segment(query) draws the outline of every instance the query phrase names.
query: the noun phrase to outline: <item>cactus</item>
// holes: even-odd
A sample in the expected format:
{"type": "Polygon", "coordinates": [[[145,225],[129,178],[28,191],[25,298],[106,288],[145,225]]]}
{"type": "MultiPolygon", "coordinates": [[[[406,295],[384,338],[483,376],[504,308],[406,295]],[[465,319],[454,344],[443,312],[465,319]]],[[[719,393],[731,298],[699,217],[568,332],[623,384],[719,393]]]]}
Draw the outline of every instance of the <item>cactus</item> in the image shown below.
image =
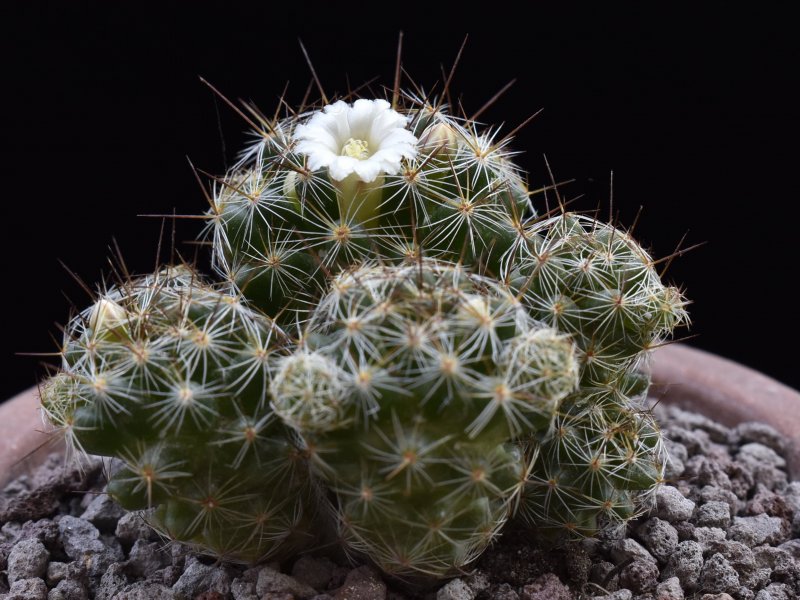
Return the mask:
{"type": "Polygon", "coordinates": [[[642,404],[648,385],[646,354],[688,320],[682,292],[661,282],[652,258],[628,233],[589,217],[568,213],[538,217],[522,173],[511,161],[510,137],[450,115],[442,104],[407,95],[403,106],[377,100],[341,101],[279,120],[255,119],[256,139],[229,173],[215,182],[205,232],[213,246],[212,265],[222,284],[206,284],[190,267],[174,267],[109,289],[66,327],[62,370],[42,387],[43,410],[77,451],[119,457],[126,465],[113,477],[108,490],[128,509],[157,507],[150,520],[160,532],[227,559],[251,562],[291,556],[306,545],[327,543],[329,533],[351,554],[367,556],[388,573],[407,578],[450,575],[477,558],[510,518],[552,540],[589,534],[642,513],[663,478],[664,448],[658,426],[642,404]]]}
{"type": "Polygon", "coordinates": [[[284,333],[267,319],[246,308],[228,286],[220,289],[204,284],[189,267],[173,267],[105,291],[92,306],[71,320],[65,332],[62,369],[42,390],[42,406],[50,421],[61,428],[71,446],[79,451],[119,458],[124,465],[113,475],[107,490],[124,507],[131,510],[159,507],[149,519],[157,530],[230,560],[256,561],[292,553],[314,539],[307,533],[316,511],[304,457],[292,442],[292,434],[270,410],[267,392],[268,358],[281,344],[284,333]]]}
{"type": "MultiPolygon", "coordinates": [[[[385,101],[356,100],[351,111],[372,110],[377,121],[393,112],[395,127],[388,127],[389,136],[398,130],[414,136],[415,146],[405,147],[406,157],[391,171],[364,182],[354,173],[339,181],[335,169],[318,167],[309,129],[325,129],[314,120],[347,110],[341,101],[310,117],[302,115],[263,125],[265,130],[227,177],[221,180],[212,199],[207,230],[213,241],[215,269],[225,278],[236,282],[243,294],[268,315],[294,320],[289,307],[300,310],[313,308],[315,299],[325,292],[328,278],[343,269],[366,260],[416,261],[420,255],[467,265],[483,272],[499,273],[500,259],[511,246],[524,219],[534,214],[527,189],[517,167],[510,161],[509,139],[499,139],[496,132],[479,132],[477,123],[460,121],[446,114],[445,108],[410,97],[410,108],[393,111],[385,101]]],[[[342,148],[342,154],[368,150],[367,142],[348,140],[342,148]]],[[[370,131],[359,133],[354,125],[353,134],[369,138],[370,131]]]]}
{"type": "Polygon", "coordinates": [[[582,351],[585,382],[610,384],[623,372],[634,368],[647,351],[658,345],[674,328],[687,322],[686,303],[680,291],[673,287],[664,286],[648,253],[625,232],[589,217],[567,213],[532,223],[524,231],[519,241],[503,258],[503,276],[536,318],[572,336],[582,351]]]}
{"type": "MultiPolygon", "coordinates": [[[[527,440],[523,444],[532,465],[520,506],[520,520],[536,531],[541,537],[555,541],[596,534],[605,526],[635,518],[650,508],[658,485],[662,483],[666,456],[660,432],[651,414],[643,409],[619,387],[589,388],[582,386],[578,392],[564,400],[554,424],[553,435],[545,438],[527,440]]],[[[627,373],[623,378],[640,379],[627,373]]],[[[641,385],[641,380],[632,385],[641,385]]]]}
{"type": "Polygon", "coordinates": [[[652,416],[642,406],[650,380],[640,372],[647,351],[657,346],[674,328],[687,322],[686,303],[678,289],[663,285],[650,256],[625,232],[586,216],[567,213],[532,223],[502,261],[506,280],[535,318],[569,336],[581,350],[582,375],[580,389],[563,402],[552,437],[527,440],[525,446],[534,463],[521,506],[522,519],[548,538],[594,534],[605,524],[627,520],[644,512],[662,480],[666,457],[660,433],[652,416]]]}
{"type": "Polygon", "coordinates": [[[418,266],[364,266],[336,277],[312,316],[297,353],[279,358],[271,388],[276,413],[298,430],[311,453],[312,470],[337,494],[332,508],[345,546],[374,560],[385,572],[405,576],[425,574],[441,576],[454,571],[480,554],[510,515],[525,484],[529,466],[515,439],[538,432],[545,437],[563,399],[578,386],[578,365],[570,339],[533,321],[516,299],[494,281],[470,274],[459,267],[427,260],[418,266]]]}

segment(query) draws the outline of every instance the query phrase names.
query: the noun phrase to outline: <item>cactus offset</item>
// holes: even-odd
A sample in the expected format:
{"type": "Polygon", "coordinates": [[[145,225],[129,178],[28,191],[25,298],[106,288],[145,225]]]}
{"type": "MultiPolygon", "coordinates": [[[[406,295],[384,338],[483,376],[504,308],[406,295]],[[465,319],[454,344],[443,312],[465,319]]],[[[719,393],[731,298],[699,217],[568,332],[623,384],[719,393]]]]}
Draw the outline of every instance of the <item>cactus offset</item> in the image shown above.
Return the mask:
{"type": "Polygon", "coordinates": [[[246,308],[228,288],[216,289],[204,283],[188,267],[176,267],[109,289],[94,305],[70,321],[65,334],[62,371],[43,387],[42,406],[52,423],[62,427],[70,443],[80,451],[115,457],[125,463],[108,484],[109,493],[129,510],[159,507],[151,519],[152,524],[170,537],[182,540],[229,559],[256,561],[294,550],[313,540],[306,532],[315,511],[305,461],[292,442],[290,433],[271,412],[267,395],[267,360],[284,334],[267,319],[246,308]]]}
{"type": "Polygon", "coordinates": [[[468,563],[486,547],[512,511],[525,484],[529,466],[515,439],[539,432],[545,438],[561,401],[578,386],[578,365],[570,339],[533,321],[516,299],[494,281],[470,274],[459,267],[427,260],[418,266],[365,266],[335,277],[330,291],[319,304],[304,335],[305,343],[293,356],[281,357],[271,387],[277,413],[299,431],[309,449],[314,470],[336,494],[335,513],[343,541],[349,548],[372,558],[386,573],[444,575],[468,563]]]}

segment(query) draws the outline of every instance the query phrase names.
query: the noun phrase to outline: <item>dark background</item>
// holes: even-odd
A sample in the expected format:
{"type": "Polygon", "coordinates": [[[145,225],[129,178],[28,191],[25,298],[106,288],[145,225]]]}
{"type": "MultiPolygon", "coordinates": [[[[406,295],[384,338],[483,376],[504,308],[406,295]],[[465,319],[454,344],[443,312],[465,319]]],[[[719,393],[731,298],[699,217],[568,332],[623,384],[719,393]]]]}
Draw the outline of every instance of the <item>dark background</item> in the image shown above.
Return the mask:
{"type": "MultiPolygon", "coordinates": [[[[511,129],[541,107],[545,111],[518,135],[514,145],[534,187],[548,183],[544,154],[558,179],[576,179],[564,191],[566,197],[582,196],[575,208],[608,210],[610,171],[614,172],[614,207],[622,224],[631,225],[641,204],[645,207],[635,233],[658,257],[670,253],[688,230],[685,245],[708,243],[674,262],[666,276],[694,300],[691,344],[738,360],[800,388],[797,360],[798,268],[797,99],[798,53],[788,13],[736,12],[726,2],[660,10],[632,4],[587,3],[556,11],[531,3],[532,18],[524,18],[498,3],[485,3],[477,13],[455,5],[439,8],[427,3],[385,3],[386,14],[342,2],[319,7],[307,3],[141,4],[11,2],[3,7],[2,97],[6,103],[2,123],[2,313],[0,398],[36,383],[40,359],[14,353],[52,351],[72,301],[82,307],[89,299],[57,261],[61,260],[93,287],[108,270],[109,247],[115,237],[131,271],[146,272],[154,266],[161,221],[136,215],[151,213],[199,214],[205,203],[185,158],[207,171],[222,173],[244,141],[244,123],[197,80],[201,74],[229,97],[251,99],[271,113],[288,79],[288,102],[298,103],[311,79],[296,39],[303,38],[328,94],[355,86],[375,76],[391,86],[398,30],[405,30],[404,66],[419,84],[429,88],[451,64],[466,32],[471,34],[452,88],[470,114],[514,77],[518,82],[481,119],[511,129]]],[[[175,234],[180,251],[191,257],[200,221],[182,221],[175,234]]]]}

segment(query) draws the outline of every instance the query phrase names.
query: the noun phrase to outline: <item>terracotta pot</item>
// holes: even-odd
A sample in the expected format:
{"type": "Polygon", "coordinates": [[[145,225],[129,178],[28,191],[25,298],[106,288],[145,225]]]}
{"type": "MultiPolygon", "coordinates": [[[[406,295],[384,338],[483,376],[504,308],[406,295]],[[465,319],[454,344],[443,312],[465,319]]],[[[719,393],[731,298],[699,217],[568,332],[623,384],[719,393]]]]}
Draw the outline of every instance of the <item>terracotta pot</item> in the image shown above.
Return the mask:
{"type": "MultiPolygon", "coordinates": [[[[785,435],[789,443],[789,468],[792,475],[800,476],[800,393],[758,372],[723,358],[685,346],[675,344],[658,349],[653,358],[653,395],[667,402],[701,413],[725,425],[731,426],[744,421],[759,421],[769,424],[785,435]]],[[[0,406],[0,485],[37,464],[54,448],[53,439],[45,433],[38,407],[37,391],[32,388],[0,406]]]]}

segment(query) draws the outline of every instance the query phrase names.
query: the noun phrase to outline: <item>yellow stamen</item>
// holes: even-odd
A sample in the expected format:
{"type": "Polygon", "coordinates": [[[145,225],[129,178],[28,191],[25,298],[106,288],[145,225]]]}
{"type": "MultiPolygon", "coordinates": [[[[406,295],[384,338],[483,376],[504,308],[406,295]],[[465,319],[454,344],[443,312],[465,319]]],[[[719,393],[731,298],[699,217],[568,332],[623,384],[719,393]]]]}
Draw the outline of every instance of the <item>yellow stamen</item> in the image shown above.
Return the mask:
{"type": "Polygon", "coordinates": [[[349,138],[342,148],[341,155],[363,160],[369,157],[370,155],[367,141],[353,138],[349,138]]]}

